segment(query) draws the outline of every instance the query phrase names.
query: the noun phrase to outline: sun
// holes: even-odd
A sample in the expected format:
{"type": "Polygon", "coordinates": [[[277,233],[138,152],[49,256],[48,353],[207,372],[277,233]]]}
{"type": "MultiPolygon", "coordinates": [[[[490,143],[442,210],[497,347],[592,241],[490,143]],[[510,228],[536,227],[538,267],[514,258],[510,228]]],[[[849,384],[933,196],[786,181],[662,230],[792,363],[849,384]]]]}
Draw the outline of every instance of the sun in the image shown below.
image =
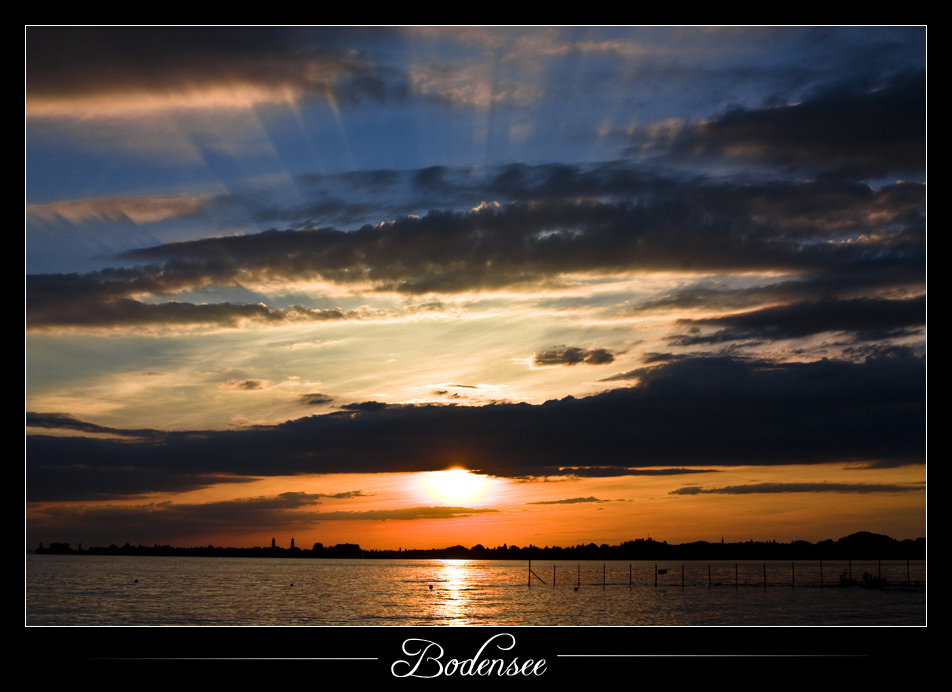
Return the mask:
{"type": "Polygon", "coordinates": [[[487,485],[487,477],[474,474],[463,468],[454,468],[443,471],[428,473],[424,480],[424,486],[428,494],[437,501],[445,504],[456,505],[473,501],[479,498],[485,490],[487,485]]]}

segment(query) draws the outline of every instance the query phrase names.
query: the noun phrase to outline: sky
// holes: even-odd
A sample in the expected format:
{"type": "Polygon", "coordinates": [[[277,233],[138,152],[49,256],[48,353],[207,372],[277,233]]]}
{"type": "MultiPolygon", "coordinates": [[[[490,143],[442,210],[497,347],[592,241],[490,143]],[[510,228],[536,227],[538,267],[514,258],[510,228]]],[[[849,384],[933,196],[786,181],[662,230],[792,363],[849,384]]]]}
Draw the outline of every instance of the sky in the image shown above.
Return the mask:
{"type": "Polygon", "coordinates": [[[609,544],[646,537],[670,542],[835,539],[863,529],[904,540],[926,532],[926,29],[922,27],[189,27],[26,27],[25,40],[25,543],[259,546],[356,543],[365,548],[609,544]]]}

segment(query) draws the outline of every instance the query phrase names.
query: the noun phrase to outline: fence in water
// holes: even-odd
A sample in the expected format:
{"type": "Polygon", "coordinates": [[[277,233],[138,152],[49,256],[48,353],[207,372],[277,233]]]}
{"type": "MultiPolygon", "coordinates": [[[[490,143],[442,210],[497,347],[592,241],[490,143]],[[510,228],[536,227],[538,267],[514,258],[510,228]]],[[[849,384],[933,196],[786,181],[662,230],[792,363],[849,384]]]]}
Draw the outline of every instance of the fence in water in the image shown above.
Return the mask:
{"type": "Polygon", "coordinates": [[[579,564],[573,569],[565,565],[537,566],[534,570],[530,559],[527,578],[527,585],[571,586],[577,589],[582,586],[675,587],[789,587],[853,587],[883,589],[926,589],[925,561],[870,561],[798,562],[792,561],[717,563],[630,563],[626,566],[603,563],[599,569],[579,564]]]}

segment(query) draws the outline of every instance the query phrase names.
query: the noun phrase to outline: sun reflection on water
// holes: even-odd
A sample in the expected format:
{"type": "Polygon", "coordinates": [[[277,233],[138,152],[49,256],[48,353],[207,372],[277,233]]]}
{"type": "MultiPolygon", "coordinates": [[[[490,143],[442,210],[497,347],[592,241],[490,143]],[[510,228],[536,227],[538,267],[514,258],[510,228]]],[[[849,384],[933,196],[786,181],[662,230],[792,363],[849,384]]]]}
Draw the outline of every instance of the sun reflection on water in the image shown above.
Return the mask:
{"type": "Polygon", "coordinates": [[[474,590],[477,588],[474,579],[472,560],[441,560],[435,562],[427,574],[432,590],[429,618],[440,624],[453,625],[471,624],[475,602],[474,590]]]}

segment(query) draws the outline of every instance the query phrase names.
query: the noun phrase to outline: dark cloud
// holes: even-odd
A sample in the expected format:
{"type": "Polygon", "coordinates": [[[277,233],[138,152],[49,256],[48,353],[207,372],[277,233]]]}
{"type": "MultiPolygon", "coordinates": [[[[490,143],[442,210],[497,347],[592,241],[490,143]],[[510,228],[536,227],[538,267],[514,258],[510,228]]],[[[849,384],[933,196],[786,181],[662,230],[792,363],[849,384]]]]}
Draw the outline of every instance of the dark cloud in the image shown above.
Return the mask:
{"type": "Polygon", "coordinates": [[[635,307],[636,312],[664,311],[699,308],[711,311],[727,311],[762,306],[766,303],[824,302],[839,299],[851,299],[864,294],[888,293],[896,289],[906,289],[912,292],[925,291],[925,277],[920,268],[910,267],[904,269],[883,267],[878,271],[853,271],[848,268],[830,274],[814,274],[792,280],[788,279],[745,288],[734,288],[717,285],[718,281],[705,278],[698,282],[680,287],[676,290],[644,302],[635,307]]]}
{"type": "Polygon", "coordinates": [[[432,166],[427,168],[417,171],[413,178],[413,182],[414,186],[425,189],[431,189],[435,188],[441,190],[450,186],[450,183],[446,179],[447,174],[451,172],[447,166],[432,166]]]}
{"type": "Polygon", "coordinates": [[[335,494],[313,493],[290,491],[276,495],[197,504],[164,502],[136,505],[115,505],[57,506],[42,508],[31,520],[31,528],[41,529],[47,525],[66,535],[77,535],[87,542],[96,539],[110,542],[171,540],[200,533],[225,531],[231,534],[254,533],[265,527],[267,531],[300,530],[311,528],[317,524],[321,513],[307,508],[319,505],[322,498],[346,499],[365,495],[360,490],[335,494]]]}
{"type": "Polygon", "coordinates": [[[290,208],[274,205],[254,209],[251,216],[255,222],[265,223],[288,222],[292,229],[312,228],[318,226],[330,224],[352,225],[365,223],[379,216],[382,211],[380,206],[365,202],[350,202],[334,197],[326,197],[315,202],[290,208]]]}
{"type": "Polygon", "coordinates": [[[690,128],[675,140],[674,150],[694,157],[705,154],[723,157],[739,157],[782,165],[794,165],[819,170],[826,169],[862,177],[924,173],[926,162],[926,77],[925,70],[898,75],[884,84],[875,86],[844,83],[829,85],[811,95],[800,103],[753,110],[737,109],[703,124],[690,128]]]}
{"type": "Polygon", "coordinates": [[[406,292],[453,291],[517,284],[576,271],[663,270],[691,268],[711,270],[766,269],[819,269],[874,259],[915,260],[924,243],[924,185],[904,185],[873,192],[869,187],[820,184],[748,186],[688,184],[669,197],[646,195],[636,203],[612,204],[589,201],[558,201],[483,207],[467,212],[432,211],[423,217],[409,217],[348,233],[334,230],[282,231],[169,244],[125,254],[128,259],[166,262],[152,277],[122,277],[130,288],[172,291],[202,281],[229,283],[248,277],[297,279],[316,275],[336,283],[370,282],[379,288],[406,292]],[[871,238],[867,243],[829,243],[865,234],[871,238]]]}
{"type": "Polygon", "coordinates": [[[534,505],[560,505],[586,503],[600,503],[611,502],[608,500],[601,500],[592,496],[586,498],[580,497],[557,500],[530,502],[525,504],[534,505]]]}
{"type": "Polygon", "coordinates": [[[239,391],[258,391],[266,389],[269,381],[257,379],[248,379],[246,380],[233,380],[225,382],[220,385],[221,388],[239,391]]]}
{"type": "Polygon", "coordinates": [[[883,344],[862,344],[845,347],[843,351],[844,356],[851,359],[864,360],[869,358],[898,357],[910,357],[916,355],[915,350],[911,346],[883,344]]]}
{"type": "Polygon", "coordinates": [[[28,27],[26,31],[26,102],[55,98],[77,98],[91,96],[132,96],[144,93],[153,97],[200,93],[204,90],[255,88],[265,91],[290,93],[325,101],[332,92],[338,101],[401,99],[408,91],[402,75],[375,66],[368,55],[356,50],[339,48],[332,33],[279,28],[199,27],[28,27]]]}
{"type": "Polygon", "coordinates": [[[561,366],[572,366],[580,364],[595,365],[602,365],[614,362],[614,356],[609,349],[591,347],[584,349],[577,347],[562,347],[533,354],[532,360],[535,365],[540,367],[561,366]]]}
{"type": "Polygon", "coordinates": [[[924,488],[891,484],[855,483],[812,483],[808,482],[798,483],[791,483],[778,482],[774,483],[763,483],[703,489],[695,486],[682,487],[668,493],[676,495],[719,494],[758,494],[789,493],[855,493],[859,494],[880,493],[893,493],[919,491],[924,488]]]}
{"type": "Polygon", "coordinates": [[[639,386],[579,399],[571,397],[539,405],[498,403],[482,406],[357,404],[327,415],[316,415],[276,425],[225,431],[167,432],[160,442],[31,435],[27,439],[27,491],[31,500],[152,492],[189,480],[198,486],[217,473],[221,478],[326,473],[365,473],[443,470],[450,461],[486,474],[504,477],[546,476],[566,468],[583,475],[579,461],[624,475],[639,467],[693,467],[837,463],[862,463],[883,466],[925,463],[925,361],[902,352],[857,363],[829,360],[806,363],[780,363],[722,358],[685,358],[641,370],[639,386]]]}
{"type": "Polygon", "coordinates": [[[317,309],[295,306],[285,309],[271,308],[259,303],[213,303],[199,304],[175,301],[160,303],[147,303],[122,295],[141,292],[144,284],[151,284],[158,296],[186,285],[166,277],[158,278],[154,268],[119,273],[130,277],[128,281],[111,277],[115,272],[99,272],[83,275],[35,275],[27,277],[27,302],[26,325],[28,329],[63,327],[105,328],[118,326],[137,327],[172,327],[209,325],[235,327],[247,322],[279,324],[291,321],[323,321],[362,318],[362,314],[354,311],[346,312],[337,308],[317,309]]]}
{"type": "Polygon", "coordinates": [[[499,510],[484,508],[474,508],[437,506],[435,507],[420,507],[386,510],[347,511],[325,512],[320,513],[316,516],[322,521],[357,520],[373,520],[377,521],[396,520],[443,519],[466,517],[476,514],[499,512],[499,510]]]}
{"type": "Polygon", "coordinates": [[[275,220],[294,228],[303,228],[308,221],[315,225],[375,223],[412,214],[421,216],[434,209],[471,209],[481,202],[549,202],[587,199],[622,204],[640,204],[650,209],[662,202],[676,203],[680,199],[703,208],[715,206],[727,211],[733,205],[742,216],[746,210],[761,218],[789,224],[790,219],[806,221],[828,203],[828,225],[848,228],[870,212],[884,210],[882,206],[899,203],[896,191],[869,199],[869,188],[855,181],[824,179],[806,183],[798,179],[785,181],[723,176],[716,185],[684,170],[677,172],[627,160],[585,164],[540,164],[512,163],[484,169],[437,167],[404,171],[368,171],[329,176],[300,176],[312,199],[293,206],[261,205],[260,196],[237,196],[231,203],[261,210],[254,218],[275,220]]]}
{"type": "Polygon", "coordinates": [[[373,401],[368,401],[366,402],[359,402],[342,405],[340,408],[348,411],[380,411],[389,408],[395,408],[400,406],[396,405],[373,401]]]}
{"type": "Polygon", "coordinates": [[[666,353],[650,352],[645,354],[644,359],[645,364],[651,365],[670,362],[690,357],[682,354],[678,355],[666,353]]]}
{"type": "Polygon", "coordinates": [[[254,218],[260,221],[278,221],[296,229],[332,225],[352,226],[410,215],[424,215],[432,209],[470,209],[484,201],[532,202],[592,197],[610,201],[630,200],[633,195],[655,197],[665,194],[676,194],[677,185],[684,182],[648,169],[641,169],[628,162],[609,162],[593,164],[534,164],[516,163],[478,169],[438,166],[406,171],[360,171],[334,175],[303,175],[296,178],[314,200],[291,206],[274,204],[262,205],[259,195],[233,195],[219,198],[219,205],[238,205],[255,209],[254,218]]]}
{"type": "Polygon", "coordinates": [[[333,397],[327,394],[320,392],[309,392],[300,396],[299,400],[301,404],[309,406],[326,404],[333,401],[333,397]]]}
{"type": "MultiPolygon", "coordinates": [[[[149,468],[143,464],[130,462],[127,467],[113,463],[83,464],[92,460],[88,455],[96,453],[97,447],[78,444],[78,449],[68,444],[53,444],[63,453],[75,448],[81,456],[71,460],[54,460],[32,465],[27,475],[28,481],[25,496],[26,502],[68,502],[76,500],[103,501],[132,498],[149,492],[166,493],[186,492],[208,488],[221,484],[246,483],[256,480],[254,476],[226,475],[196,471],[171,469],[167,467],[149,468]]],[[[41,443],[30,450],[45,446],[41,443]]],[[[120,451],[111,447],[110,452],[120,451]]],[[[53,440],[63,438],[47,438],[53,440]]]]}
{"type": "Polygon", "coordinates": [[[362,491],[359,490],[355,491],[347,491],[339,493],[326,495],[321,493],[321,496],[336,499],[348,499],[356,497],[365,497],[367,494],[362,491]]]}
{"type": "MultiPolygon", "coordinates": [[[[722,472],[717,469],[708,469],[698,468],[694,469],[678,468],[650,469],[627,468],[603,466],[595,467],[548,467],[544,469],[544,478],[551,478],[565,477],[570,478],[592,478],[630,476],[659,476],[713,473],[722,472]]],[[[521,477],[522,481],[533,477],[521,477]]]]}
{"type": "Polygon", "coordinates": [[[25,424],[27,428],[71,430],[85,433],[115,435],[130,437],[162,437],[164,432],[151,429],[124,429],[107,427],[80,420],[69,414],[57,413],[40,413],[27,411],[25,415],[25,424]]]}
{"type": "Polygon", "coordinates": [[[359,318],[361,314],[296,306],[282,310],[255,303],[142,302],[141,295],[166,296],[207,285],[236,286],[251,282],[320,279],[341,284],[369,284],[372,290],[416,294],[544,286],[570,272],[607,273],[639,271],[784,271],[819,276],[879,276],[878,282],[923,281],[925,262],[925,185],[900,183],[876,191],[864,185],[834,183],[739,185],[694,181],[662,192],[630,190],[628,202],[613,203],[584,200],[485,205],[467,212],[433,211],[422,217],[410,216],[351,232],[329,229],[289,230],[167,244],[124,254],[123,259],[147,263],[142,267],[109,269],[91,273],[32,275],[27,277],[27,327],[74,326],[239,324],[244,321],[279,324],[292,320],[326,320],[359,318]]]}
{"type": "Polygon", "coordinates": [[[708,334],[694,334],[671,337],[675,345],[686,346],[754,338],[763,339],[795,339],[825,332],[851,332],[856,339],[868,340],[883,339],[906,335],[926,325],[926,296],[899,300],[865,298],[796,303],[712,318],[680,320],[678,324],[689,327],[721,327],[718,331],[708,334]]]}

